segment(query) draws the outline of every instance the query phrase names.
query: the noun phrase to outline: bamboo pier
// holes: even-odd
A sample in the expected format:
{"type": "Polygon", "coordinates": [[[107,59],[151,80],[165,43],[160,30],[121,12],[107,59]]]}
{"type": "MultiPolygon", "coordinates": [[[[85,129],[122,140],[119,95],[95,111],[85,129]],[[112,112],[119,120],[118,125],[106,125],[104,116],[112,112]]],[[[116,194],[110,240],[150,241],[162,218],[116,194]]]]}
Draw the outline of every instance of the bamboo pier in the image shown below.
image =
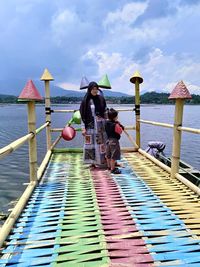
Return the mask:
{"type": "MultiPolygon", "coordinates": [[[[57,145],[60,141],[62,128],[51,128],[51,121],[53,117],[52,112],[59,113],[74,112],[74,110],[52,110],[50,100],[50,82],[54,79],[46,68],[41,78],[47,91],[45,104],[46,120],[42,126],[36,129],[35,112],[35,102],[42,100],[32,81],[28,82],[20,95],[19,99],[27,104],[29,133],[5,147],[0,149],[0,158],[5,157],[29,141],[29,156],[30,180],[27,187],[0,230],[0,267],[27,267],[31,266],[86,267],[183,266],[200,266],[200,187],[181,175],[180,168],[181,132],[186,131],[192,134],[200,134],[200,129],[193,129],[182,125],[184,100],[191,97],[183,82],[179,82],[169,97],[175,100],[175,113],[173,125],[140,119],[139,85],[144,81],[139,72],[135,72],[130,81],[135,84],[135,90],[137,97],[135,108],[135,125],[125,126],[125,134],[130,142],[130,147],[122,147],[123,155],[120,162],[122,174],[111,174],[108,170],[99,168],[92,169],[83,163],[83,153],[82,148],[58,148],[57,145]],[[170,167],[149,154],[140,147],[140,130],[142,123],[173,129],[173,149],[170,167]],[[46,130],[47,151],[41,165],[37,169],[37,136],[42,130],[46,130]],[[136,140],[129,134],[127,130],[135,130],[136,140]],[[57,139],[52,140],[51,132],[58,133],[57,139]]],[[[119,112],[128,111],[119,107],[119,112]]]]}

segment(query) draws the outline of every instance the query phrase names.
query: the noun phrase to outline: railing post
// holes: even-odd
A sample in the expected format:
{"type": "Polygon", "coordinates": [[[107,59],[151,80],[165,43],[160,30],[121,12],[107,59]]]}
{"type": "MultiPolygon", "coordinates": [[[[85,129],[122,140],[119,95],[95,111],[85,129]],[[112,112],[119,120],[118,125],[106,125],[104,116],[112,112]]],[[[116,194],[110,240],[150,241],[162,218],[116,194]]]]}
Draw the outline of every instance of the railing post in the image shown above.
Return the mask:
{"type": "Polygon", "coordinates": [[[28,129],[30,134],[31,132],[35,135],[29,141],[29,167],[30,177],[30,181],[37,181],[37,150],[36,131],[36,123],[35,106],[35,102],[33,101],[31,101],[27,103],[28,113],[28,129]]]}
{"type": "Polygon", "coordinates": [[[46,129],[46,136],[47,148],[47,152],[51,147],[51,142],[52,144],[51,137],[51,111],[50,94],[50,81],[55,79],[53,79],[53,78],[47,69],[45,69],[43,74],[40,79],[41,80],[45,82],[45,106],[46,122],[49,122],[49,124],[46,129]]]}
{"type": "Polygon", "coordinates": [[[140,91],[139,84],[143,82],[143,79],[138,71],[137,70],[131,78],[130,77],[130,82],[135,84],[135,112],[136,134],[136,144],[140,147],[140,115],[140,91]]]}
{"type": "Polygon", "coordinates": [[[33,133],[35,135],[29,141],[29,165],[30,181],[37,181],[37,151],[36,132],[36,124],[35,105],[35,101],[39,101],[43,100],[36,88],[32,81],[33,80],[29,80],[19,96],[18,101],[20,101],[27,102],[28,114],[28,127],[29,133],[33,133]]]}
{"type": "Polygon", "coordinates": [[[178,130],[178,126],[182,126],[183,114],[184,100],[187,99],[191,99],[191,96],[183,81],[180,81],[173,90],[169,97],[169,99],[175,99],[175,111],[174,122],[173,141],[172,153],[171,168],[171,177],[174,178],[176,173],[179,173],[180,153],[181,149],[181,140],[182,132],[178,130]]]}

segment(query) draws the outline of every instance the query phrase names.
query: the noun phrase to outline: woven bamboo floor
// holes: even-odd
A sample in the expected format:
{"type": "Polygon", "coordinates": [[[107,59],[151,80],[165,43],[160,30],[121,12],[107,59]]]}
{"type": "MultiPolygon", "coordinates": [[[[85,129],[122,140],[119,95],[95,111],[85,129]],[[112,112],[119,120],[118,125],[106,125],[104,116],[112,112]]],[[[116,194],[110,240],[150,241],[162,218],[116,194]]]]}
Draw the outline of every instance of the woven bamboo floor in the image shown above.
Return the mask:
{"type": "Polygon", "coordinates": [[[200,201],[198,196],[176,179],[170,179],[169,175],[140,154],[136,153],[124,153],[122,161],[123,166],[121,175],[112,175],[106,170],[98,169],[90,170],[87,166],[83,165],[81,153],[54,153],[39,185],[32,195],[21,215],[18,219],[1,252],[0,266],[22,267],[35,266],[40,267],[44,266],[75,267],[96,267],[171,266],[200,266],[200,201]]]}

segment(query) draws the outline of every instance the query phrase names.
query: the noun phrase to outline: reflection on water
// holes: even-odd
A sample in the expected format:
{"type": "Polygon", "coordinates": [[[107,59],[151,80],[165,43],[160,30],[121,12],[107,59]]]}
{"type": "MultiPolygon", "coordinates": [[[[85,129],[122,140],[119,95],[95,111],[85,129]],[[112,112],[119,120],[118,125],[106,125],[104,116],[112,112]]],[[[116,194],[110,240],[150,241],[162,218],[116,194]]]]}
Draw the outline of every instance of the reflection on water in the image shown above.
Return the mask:
{"type": "MultiPolygon", "coordinates": [[[[29,177],[28,160],[28,144],[24,144],[23,146],[5,158],[0,161],[0,210],[6,211],[8,208],[8,203],[13,200],[19,197],[24,190],[25,186],[23,184],[28,182],[29,177]]],[[[26,105],[0,105],[0,147],[2,148],[23,135],[27,134],[27,116],[26,105]]],[[[172,129],[149,125],[145,124],[141,124],[141,145],[144,150],[147,146],[149,141],[160,141],[165,143],[166,145],[165,153],[169,156],[171,155],[172,145],[172,129]]],[[[183,133],[182,138],[181,159],[198,169],[200,169],[200,135],[188,133],[183,133]]],[[[141,119],[173,124],[174,109],[174,105],[141,105],[141,119]]],[[[200,122],[198,118],[200,111],[200,106],[184,106],[184,112],[183,125],[186,127],[200,128],[200,122]]],[[[52,113],[52,128],[60,128],[64,127],[71,117],[71,114],[59,113],[52,113]]],[[[46,143],[45,130],[44,130],[37,135],[38,155],[38,165],[40,164],[46,152],[46,143]]],[[[125,125],[135,125],[135,117],[133,111],[130,112],[121,112],[119,115],[119,120],[125,125]]],[[[62,141],[57,147],[79,147],[83,145],[83,139],[80,132],[78,132],[75,139],[70,142],[62,141]]],[[[37,105],[36,109],[37,127],[41,126],[45,121],[45,111],[43,105],[37,105]]],[[[51,107],[54,109],[78,109],[78,105],[60,105],[51,107]]],[[[131,146],[131,145],[126,135],[123,135],[121,139],[121,146],[131,146]]],[[[55,140],[59,133],[52,133],[52,140],[55,140]]],[[[128,132],[135,137],[135,132],[133,131],[128,132]]],[[[119,108],[123,108],[122,104],[119,108]]],[[[134,107],[132,106],[124,106],[127,107],[134,107]]]]}

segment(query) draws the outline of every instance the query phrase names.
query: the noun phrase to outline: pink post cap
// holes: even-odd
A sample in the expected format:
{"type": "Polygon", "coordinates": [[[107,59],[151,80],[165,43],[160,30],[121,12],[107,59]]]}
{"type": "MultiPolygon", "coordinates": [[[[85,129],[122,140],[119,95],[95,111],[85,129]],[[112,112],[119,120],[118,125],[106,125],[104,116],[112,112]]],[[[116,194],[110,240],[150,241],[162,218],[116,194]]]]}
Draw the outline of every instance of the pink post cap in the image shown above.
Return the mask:
{"type": "Polygon", "coordinates": [[[20,94],[18,98],[18,101],[41,101],[42,99],[42,98],[39,93],[32,80],[29,80],[20,94]]]}
{"type": "Polygon", "coordinates": [[[190,94],[189,90],[187,88],[183,82],[184,81],[179,81],[181,82],[178,82],[174,89],[172,91],[169,97],[167,98],[170,99],[190,99],[193,97],[190,94]]]}

